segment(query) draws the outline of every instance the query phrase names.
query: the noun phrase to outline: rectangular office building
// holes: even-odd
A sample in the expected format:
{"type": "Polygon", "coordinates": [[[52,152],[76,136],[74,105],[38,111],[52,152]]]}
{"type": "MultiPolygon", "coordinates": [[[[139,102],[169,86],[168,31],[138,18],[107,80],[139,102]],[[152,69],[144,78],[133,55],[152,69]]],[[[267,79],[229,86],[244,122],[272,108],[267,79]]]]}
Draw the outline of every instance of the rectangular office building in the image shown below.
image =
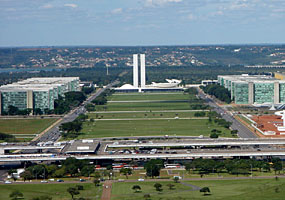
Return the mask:
{"type": "Polygon", "coordinates": [[[285,103],[285,80],[281,80],[271,76],[261,75],[252,75],[244,74],[242,75],[222,75],[218,76],[218,83],[226,88],[230,91],[231,95],[231,99],[237,104],[255,104],[272,103],[277,104],[281,103],[285,103]]]}
{"type": "Polygon", "coordinates": [[[58,99],[59,96],[64,96],[65,92],[76,91],[80,91],[79,81],[79,77],[49,77],[47,78],[32,78],[6,85],[0,86],[0,114],[8,111],[10,105],[17,107],[19,110],[32,109],[30,110],[40,109],[44,112],[46,109],[50,110],[54,110],[54,100],[58,99]]]}

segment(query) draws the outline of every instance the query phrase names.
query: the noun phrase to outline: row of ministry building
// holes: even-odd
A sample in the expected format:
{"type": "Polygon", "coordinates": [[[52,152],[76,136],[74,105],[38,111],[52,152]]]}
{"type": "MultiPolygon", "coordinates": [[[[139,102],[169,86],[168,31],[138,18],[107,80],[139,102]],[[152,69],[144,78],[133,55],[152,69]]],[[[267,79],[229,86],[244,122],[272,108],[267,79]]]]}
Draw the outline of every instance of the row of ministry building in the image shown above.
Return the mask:
{"type": "Polygon", "coordinates": [[[265,75],[250,75],[246,74],[240,75],[218,75],[218,83],[226,88],[230,91],[231,95],[231,99],[237,104],[261,104],[266,103],[281,104],[285,104],[285,75],[280,73],[275,73],[274,77],[265,75]]]}
{"type": "Polygon", "coordinates": [[[60,96],[64,97],[65,92],[76,91],[80,91],[79,81],[79,77],[46,77],[44,78],[31,78],[21,81],[6,85],[0,86],[0,114],[3,114],[3,112],[8,112],[8,107],[11,105],[16,107],[20,110],[30,109],[32,110],[36,109],[40,109],[43,111],[47,109],[52,111],[54,108],[54,102],[60,96]]]}

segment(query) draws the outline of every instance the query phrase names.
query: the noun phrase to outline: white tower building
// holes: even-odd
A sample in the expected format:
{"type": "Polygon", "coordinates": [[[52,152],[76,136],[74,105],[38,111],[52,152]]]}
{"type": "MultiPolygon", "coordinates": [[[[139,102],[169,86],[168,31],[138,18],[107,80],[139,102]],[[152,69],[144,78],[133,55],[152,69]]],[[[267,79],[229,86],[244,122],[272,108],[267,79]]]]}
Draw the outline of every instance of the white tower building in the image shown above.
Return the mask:
{"type": "Polygon", "coordinates": [[[133,54],[133,86],[137,88],[138,86],[138,81],[139,83],[138,78],[138,54],[133,54]]]}
{"type": "Polygon", "coordinates": [[[145,88],[146,79],[145,76],[145,54],[140,54],[140,60],[141,74],[141,88],[145,88]]]}

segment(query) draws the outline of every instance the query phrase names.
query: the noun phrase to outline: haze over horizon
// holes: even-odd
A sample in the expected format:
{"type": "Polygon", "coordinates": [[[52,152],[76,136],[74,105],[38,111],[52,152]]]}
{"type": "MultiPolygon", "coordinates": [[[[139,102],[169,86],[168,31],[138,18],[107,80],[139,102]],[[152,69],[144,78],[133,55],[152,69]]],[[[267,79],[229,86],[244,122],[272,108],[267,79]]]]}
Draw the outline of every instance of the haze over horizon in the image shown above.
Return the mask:
{"type": "Polygon", "coordinates": [[[76,46],[80,45],[101,46],[126,46],[171,45],[242,44],[262,44],[285,43],[284,33],[285,29],[285,1],[281,0],[166,0],[95,0],[91,1],[81,0],[0,0],[0,24],[1,28],[0,37],[0,46],[76,46]]]}

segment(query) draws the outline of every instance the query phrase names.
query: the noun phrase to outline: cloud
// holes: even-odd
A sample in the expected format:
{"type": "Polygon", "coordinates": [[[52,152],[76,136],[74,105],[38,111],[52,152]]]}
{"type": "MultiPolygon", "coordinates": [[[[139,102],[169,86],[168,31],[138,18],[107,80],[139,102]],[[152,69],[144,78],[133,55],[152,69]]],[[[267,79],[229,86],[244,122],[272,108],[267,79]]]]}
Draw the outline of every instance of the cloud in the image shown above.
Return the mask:
{"type": "Polygon", "coordinates": [[[42,6],[39,8],[50,9],[54,7],[54,6],[50,4],[46,4],[42,6]]]}
{"type": "Polygon", "coordinates": [[[145,0],[145,6],[161,6],[168,3],[176,3],[184,1],[182,0],[145,0]]]}
{"type": "Polygon", "coordinates": [[[77,8],[79,6],[76,4],[64,4],[65,7],[77,8]]]}
{"type": "Polygon", "coordinates": [[[122,13],[123,9],[121,8],[118,8],[114,9],[110,12],[113,14],[118,14],[122,13]]]}

